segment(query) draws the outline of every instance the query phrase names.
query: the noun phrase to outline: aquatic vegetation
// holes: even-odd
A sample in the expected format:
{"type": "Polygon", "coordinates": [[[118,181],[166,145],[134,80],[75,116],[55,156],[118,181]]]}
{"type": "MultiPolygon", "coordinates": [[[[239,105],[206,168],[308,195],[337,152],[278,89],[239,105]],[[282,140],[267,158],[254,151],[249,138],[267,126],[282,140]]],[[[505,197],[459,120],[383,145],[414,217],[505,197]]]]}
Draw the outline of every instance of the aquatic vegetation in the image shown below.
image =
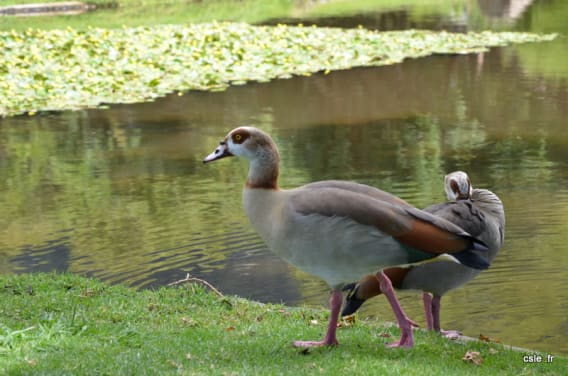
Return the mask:
{"type": "Polygon", "coordinates": [[[414,30],[387,32],[380,32],[363,29],[349,29],[290,26],[254,26],[244,23],[205,23],[188,25],[169,25],[116,29],[92,28],[80,31],[69,28],[61,30],[42,30],[30,29],[23,32],[0,32],[0,50],[4,51],[0,69],[0,116],[9,116],[18,114],[99,107],[106,104],[150,101],[170,93],[191,90],[223,90],[232,84],[243,84],[250,81],[264,82],[274,79],[356,67],[394,64],[409,58],[416,58],[436,54],[470,53],[508,44],[553,40],[555,35],[503,32],[487,32],[463,34],[414,30]]]}

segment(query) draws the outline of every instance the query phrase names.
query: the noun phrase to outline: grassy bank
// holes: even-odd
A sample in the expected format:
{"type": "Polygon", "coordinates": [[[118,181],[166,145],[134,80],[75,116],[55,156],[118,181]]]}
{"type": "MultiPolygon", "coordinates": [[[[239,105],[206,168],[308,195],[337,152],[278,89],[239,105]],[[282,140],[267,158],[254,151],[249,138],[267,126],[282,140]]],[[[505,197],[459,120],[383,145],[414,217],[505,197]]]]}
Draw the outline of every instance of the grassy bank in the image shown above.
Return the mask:
{"type": "Polygon", "coordinates": [[[416,331],[415,347],[410,350],[384,348],[384,344],[393,341],[399,334],[398,329],[376,321],[357,322],[340,328],[338,335],[341,345],[336,348],[324,348],[303,352],[290,346],[293,339],[318,339],[325,331],[327,311],[260,304],[235,297],[221,297],[197,285],[183,285],[151,291],[138,291],[122,286],[114,286],[72,275],[34,274],[0,277],[0,373],[12,375],[37,374],[60,375],[95,375],[292,374],[402,374],[406,375],[471,374],[529,375],[534,374],[563,375],[568,366],[568,359],[556,356],[551,363],[525,364],[522,359],[527,353],[510,350],[499,344],[476,342],[464,344],[450,341],[420,330],[416,331]],[[463,359],[467,352],[479,352],[481,359],[478,364],[463,359]]]}
{"type": "MultiPolygon", "coordinates": [[[[16,30],[23,31],[29,28],[53,29],[60,28],[64,25],[83,30],[89,27],[118,28],[123,27],[148,26],[160,24],[179,24],[218,21],[234,21],[252,23],[260,23],[275,19],[293,19],[305,17],[340,16],[365,12],[382,12],[395,9],[412,8],[412,12],[421,12],[430,13],[439,11],[445,13],[452,12],[457,7],[466,7],[470,0],[390,0],[386,1],[366,0],[339,0],[319,2],[300,0],[243,0],[239,1],[229,0],[201,1],[191,0],[91,0],[87,2],[98,6],[97,10],[74,16],[63,15],[57,16],[5,17],[0,24],[0,30],[16,30]]],[[[43,2],[52,3],[61,0],[7,0],[0,2],[0,6],[43,2]]]]}

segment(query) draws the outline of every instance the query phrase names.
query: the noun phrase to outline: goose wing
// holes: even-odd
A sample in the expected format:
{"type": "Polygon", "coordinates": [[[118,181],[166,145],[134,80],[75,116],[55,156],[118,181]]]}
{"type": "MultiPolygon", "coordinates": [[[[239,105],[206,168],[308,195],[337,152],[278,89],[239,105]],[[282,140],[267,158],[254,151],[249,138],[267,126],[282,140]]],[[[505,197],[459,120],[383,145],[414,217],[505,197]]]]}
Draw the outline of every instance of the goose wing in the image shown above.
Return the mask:
{"type": "MultiPolygon", "coordinates": [[[[487,267],[482,254],[488,250],[485,246],[459,227],[443,219],[413,207],[406,203],[400,204],[395,200],[385,201],[360,192],[324,185],[319,187],[314,185],[295,190],[291,197],[290,202],[294,211],[300,214],[307,215],[317,214],[328,217],[339,217],[348,218],[358,223],[375,227],[380,231],[391,236],[400,243],[405,245],[410,257],[420,261],[445,253],[451,254],[463,263],[474,268],[482,269],[487,267]],[[418,256],[414,251],[418,251],[422,254],[418,256]]],[[[373,195],[380,196],[376,191],[373,195]]],[[[393,196],[388,193],[386,197],[393,196]]]]}

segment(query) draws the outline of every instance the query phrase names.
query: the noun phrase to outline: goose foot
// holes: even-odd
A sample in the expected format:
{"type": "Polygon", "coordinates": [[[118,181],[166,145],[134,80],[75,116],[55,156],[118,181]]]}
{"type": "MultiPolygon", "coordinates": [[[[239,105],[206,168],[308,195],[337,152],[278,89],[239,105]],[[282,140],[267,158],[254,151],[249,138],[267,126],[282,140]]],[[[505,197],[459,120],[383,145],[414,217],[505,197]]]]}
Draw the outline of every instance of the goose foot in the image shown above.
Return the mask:
{"type": "Polygon", "coordinates": [[[400,347],[405,348],[412,348],[413,346],[413,338],[408,336],[403,330],[403,334],[401,336],[400,340],[395,342],[389,343],[385,345],[388,348],[396,348],[400,347]]]}
{"type": "Polygon", "coordinates": [[[337,340],[330,342],[323,340],[321,341],[295,341],[293,342],[293,346],[299,348],[311,348],[318,347],[331,346],[335,346],[339,344],[337,340]]]}
{"type": "Polygon", "coordinates": [[[387,347],[393,348],[396,347],[402,347],[409,348],[413,347],[413,340],[412,327],[413,325],[418,326],[411,320],[410,320],[401,307],[397,299],[390,279],[382,272],[380,272],[376,274],[380,285],[380,289],[387,298],[396,317],[402,333],[399,341],[393,343],[387,344],[387,347]]]}
{"type": "Polygon", "coordinates": [[[458,338],[462,334],[458,331],[450,330],[444,330],[440,329],[440,320],[441,300],[441,296],[437,295],[431,296],[429,293],[425,292],[423,294],[423,300],[427,325],[428,330],[431,330],[440,333],[443,337],[454,340],[458,338]]]}
{"type": "Polygon", "coordinates": [[[337,346],[339,343],[336,337],[336,333],[338,321],[341,305],[342,305],[343,297],[341,290],[333,290],[330,299],[330,306],[331,310],[330,315],[330,320],[328,326],[327,333],[322,341],[294,341],[293,344],[294,347],[305,348],[320,347],[325,346],[337,346]]]}

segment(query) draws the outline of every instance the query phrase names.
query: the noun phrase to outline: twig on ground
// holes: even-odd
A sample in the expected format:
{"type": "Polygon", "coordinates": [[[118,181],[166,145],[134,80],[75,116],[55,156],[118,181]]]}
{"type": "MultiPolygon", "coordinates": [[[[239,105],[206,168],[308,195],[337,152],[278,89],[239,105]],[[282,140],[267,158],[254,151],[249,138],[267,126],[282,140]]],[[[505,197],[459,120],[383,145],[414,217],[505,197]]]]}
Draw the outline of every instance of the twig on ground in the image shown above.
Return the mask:
{"type": "Polygon", "coordinates": [[[185,278],[168,284],[167,286],[176,286],[184,283],[191,282],[195,282],[200,283],[206,286],[207,287],[220,297],[224,299],[224,295],[221,292],[208,282],[202,279],[194,277],[191,277],[189,273],[187,273],[185,278]]]}

